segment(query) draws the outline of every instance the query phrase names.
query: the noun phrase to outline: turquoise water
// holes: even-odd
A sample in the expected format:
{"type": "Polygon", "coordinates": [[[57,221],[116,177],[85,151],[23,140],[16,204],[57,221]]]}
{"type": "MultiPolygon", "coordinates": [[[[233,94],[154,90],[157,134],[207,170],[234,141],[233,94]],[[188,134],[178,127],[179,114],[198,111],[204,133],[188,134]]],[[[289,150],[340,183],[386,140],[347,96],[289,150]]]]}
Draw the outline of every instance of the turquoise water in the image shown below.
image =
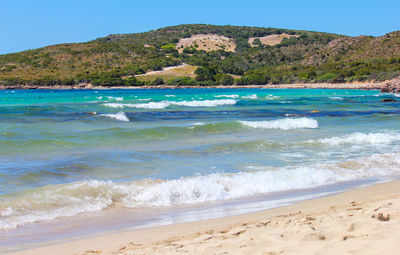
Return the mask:
{"type": "Polygon", "coordinates": [[[399,148],[400,144],[400,102],[380,102],[384,98],[398,99],[394,94],[383,94],[376,91],[346,90],[292,89],[166,89],[138,90],[52,90],[0,91],[0,232],[21,228],[37,222],[50,222],[59,218],[84,215],[117,207],[128,208],[165,208],[177,206],[216,203],[277,192],[294,192],[324,186],[368,179],[398,178],[400,166],[399,148]]]}

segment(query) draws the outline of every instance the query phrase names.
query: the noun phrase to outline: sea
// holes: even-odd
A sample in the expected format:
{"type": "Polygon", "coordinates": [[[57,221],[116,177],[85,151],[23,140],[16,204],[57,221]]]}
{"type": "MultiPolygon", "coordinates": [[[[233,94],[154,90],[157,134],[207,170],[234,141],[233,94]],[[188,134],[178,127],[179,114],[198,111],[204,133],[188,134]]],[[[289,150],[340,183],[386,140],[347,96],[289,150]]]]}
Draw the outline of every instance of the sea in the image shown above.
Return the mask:
{"type": "Polygon", "coordinates": [[[304,89],[221,89],[198,88],[194,89],[122,89],[88,90],[0,90],[0,252],[5,252],[98,234],[248,213],[293,203],[297,201],[324,196],[367,185],[398,179],[400,175],[400,103],[398,95],[371,90],[304,89]]]}

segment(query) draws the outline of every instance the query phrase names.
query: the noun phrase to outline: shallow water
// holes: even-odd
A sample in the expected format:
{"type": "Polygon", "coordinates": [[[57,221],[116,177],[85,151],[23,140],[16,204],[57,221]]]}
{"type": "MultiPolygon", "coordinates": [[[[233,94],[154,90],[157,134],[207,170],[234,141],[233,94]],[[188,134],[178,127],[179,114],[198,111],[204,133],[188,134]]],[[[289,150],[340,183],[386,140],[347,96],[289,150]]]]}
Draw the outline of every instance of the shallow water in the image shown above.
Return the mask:
{"type": "Polygon", "coordinates": [[[400,121],[400,102],[380,102],[387,97],[396,99],[396,95],[380,93],[376,91],[311,89],[175,89],[139,90],[86,90],[0,91],[0,232],[7,233],[42,222],[50,222],[64,217],[83,216],[113,208],[157,209],[162,210],[179,206],[222,203],[287,191],[293,196],[300,191],[344,183],[359,183],[373,179],[379,180],[398,177],[400,166],[400,121]]]}

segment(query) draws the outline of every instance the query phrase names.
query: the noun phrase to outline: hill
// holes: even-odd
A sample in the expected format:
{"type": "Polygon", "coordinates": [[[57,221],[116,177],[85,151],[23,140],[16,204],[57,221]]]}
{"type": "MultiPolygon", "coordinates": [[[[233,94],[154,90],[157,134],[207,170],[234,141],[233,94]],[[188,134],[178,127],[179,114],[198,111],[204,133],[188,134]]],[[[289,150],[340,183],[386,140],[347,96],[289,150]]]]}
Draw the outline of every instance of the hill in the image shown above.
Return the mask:
{"type": "Polygon", "coordinates": [[[179,85],[250,84],[274,84],[304,82],[340,82],[363,81],[381,81],[400,76],[400,31],[393,32],[380,37],[363,36],[353,37],[326,33],[272,28],[204,25],[197,24],[167,27],[143,33],[111,35],[84,43],[61,44],[10,54],[0,55],[0,84],[5,85],[25,84],[38,85],[71,85],[81,83],[88,83],[101,86],[116,86],[126,85],[139,86],[147,84],[156,85],[166,83],[179,85]],[[156,72],[168,67],[179,66],[185,63],[190,70],[188,75],[183,72],[173,73],[177,68],[168,69],[168,76],[161,72],[159,77],[156,72]],[[143,73],[153,72],[144,79],[143,73]]]}

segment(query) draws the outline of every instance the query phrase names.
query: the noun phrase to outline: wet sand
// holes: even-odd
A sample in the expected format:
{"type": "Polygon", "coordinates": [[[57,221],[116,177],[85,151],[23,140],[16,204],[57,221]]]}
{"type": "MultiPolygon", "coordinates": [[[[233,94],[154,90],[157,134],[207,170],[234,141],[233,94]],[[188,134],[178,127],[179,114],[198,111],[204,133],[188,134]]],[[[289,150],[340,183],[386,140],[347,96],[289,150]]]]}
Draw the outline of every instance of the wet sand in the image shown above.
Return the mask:
{"type": "Polygon", "coordinates": [[[305,201],[292,205],[254,213],[209,220],[114,233],[46,246],[38,249],[19,252],[14,254],[24,255],[49,254],[185,254],[386,254],[399,254],[400,248],[400,181],[394,181],[345,192],[337,195],[305,201]]]}

